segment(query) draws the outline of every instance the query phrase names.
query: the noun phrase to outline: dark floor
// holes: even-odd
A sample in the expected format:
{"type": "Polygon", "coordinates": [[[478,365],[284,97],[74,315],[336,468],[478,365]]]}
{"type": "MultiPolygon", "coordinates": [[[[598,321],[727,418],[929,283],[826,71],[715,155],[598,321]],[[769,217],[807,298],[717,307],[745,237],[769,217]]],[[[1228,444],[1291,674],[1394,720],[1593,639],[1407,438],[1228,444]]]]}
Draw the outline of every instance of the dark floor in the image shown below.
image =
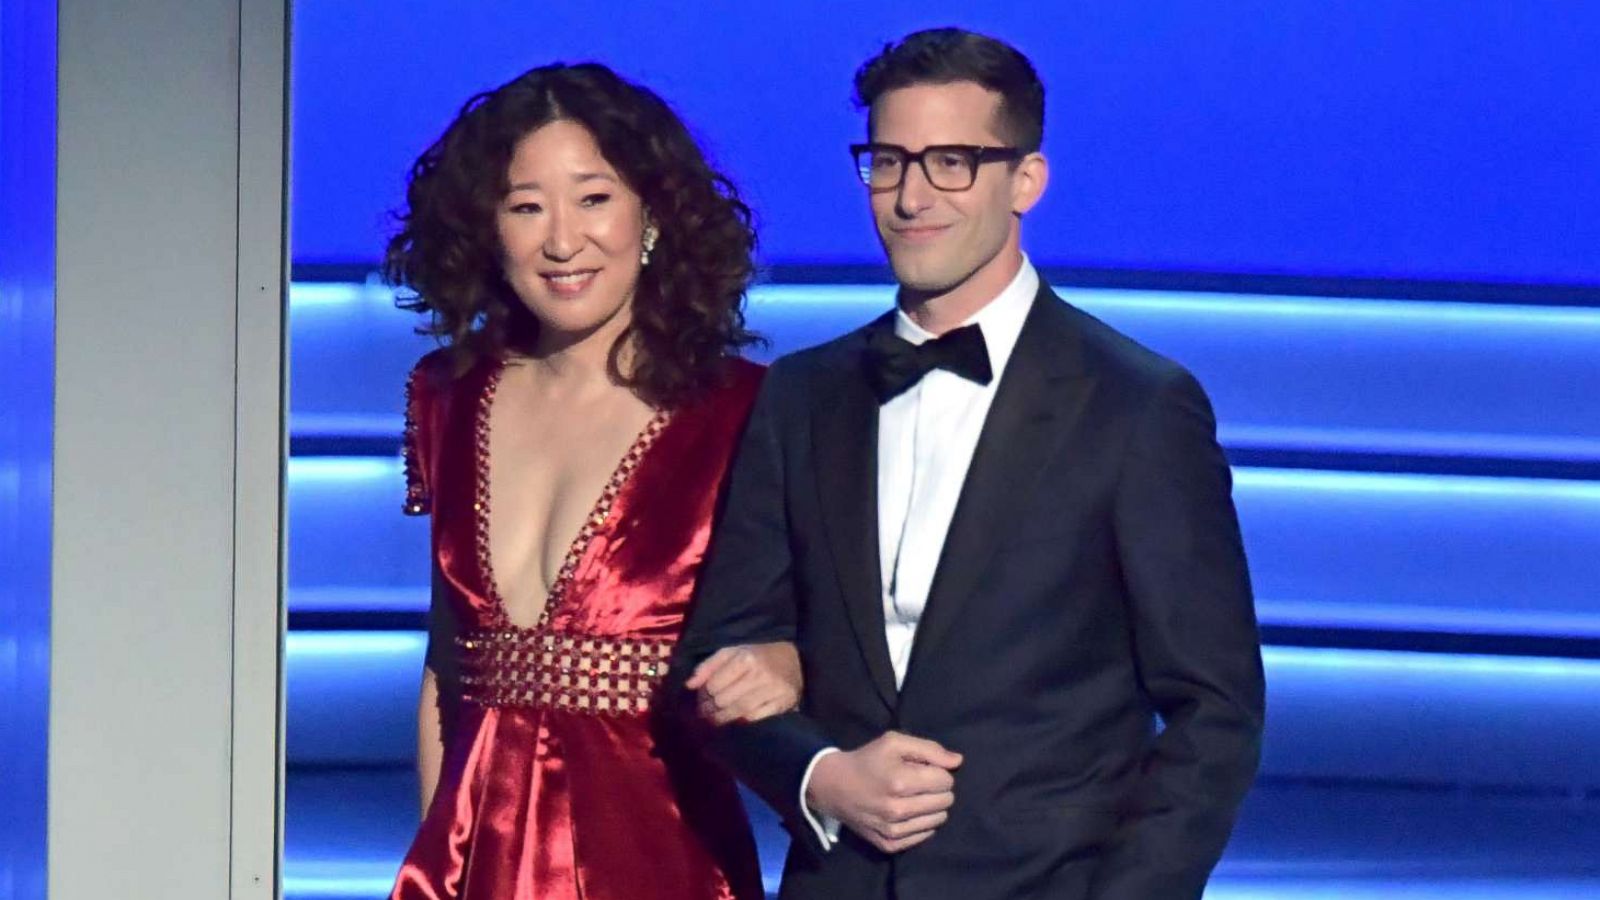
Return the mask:
{"type": "MultiPolygon", "coordinates": [[[[1248,800],[1231,845],[1206,896],[1208,900],[1487,900],[1600,900],[1600,798],[1453,792],[1417,788],[1263,783],[1248,800]]],[[[290,773],[287,801],[285,882],[287,900],[374,900],[385,896],[416,821],[413,779],[409,773],[390,769],[290,773]]],[[[786,837],[765,808],[754,808],[754,817],[769,889],[773,888],[786,837]]]]}

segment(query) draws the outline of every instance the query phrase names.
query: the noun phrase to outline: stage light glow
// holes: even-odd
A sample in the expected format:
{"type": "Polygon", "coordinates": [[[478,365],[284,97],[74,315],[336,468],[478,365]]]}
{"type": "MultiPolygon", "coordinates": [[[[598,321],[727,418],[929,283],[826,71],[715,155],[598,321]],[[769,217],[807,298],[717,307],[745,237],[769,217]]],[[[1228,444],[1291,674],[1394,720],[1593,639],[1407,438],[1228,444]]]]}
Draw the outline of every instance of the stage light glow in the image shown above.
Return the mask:
{"type": "Polygon", "coordinates": [[[1263,649],[1263,660],[1269,670],[1288,670],[1332,672],[1339,671],[1428,675],[1469,676],[1492,676],[1525,680],[1532,679],[1588,682],[1600,690],[1600,660],[1542,657],[1502,656],[1357,649],[1268,646],[1263,649]]]}
{"type": "Polygon", "coordinates": [[[400,477],[402,463],[399,457],[331,457],[294,457],[289,460],[287,470],[292,490],[295,482],[360,482],[378,479],[392,480],[400,477]]]}
{"type": "Polygon", "coordinates": [[[1402,900],[1571,900],[1575,898],[1600,896],[1600,879],[1587,878],[1539,877],[1466,878],[1414,876],[1402,877],[1370,875],[1366,877],[1331,878],[1322,877],[1244,878],[1234,880],[1224,877],[1215,878],[1204,894],[1205,900],[1402,900]]]}
{"type": "MultiPolygon", "coordinates": [[[[1293,669],[1306,672],[1347,670],[1367,673],[1485,675],[1524,679],[1575,679],[1592,682],[1600,690],[1600,660],[1383,650],[1270,646],[1263,649],[1263,658],[1269,669],[1293,669]]],[[[318,665],[331,657],[417,657],[426,646],[426,634],[412,631],[299,631],[288,634],[287,647],[290,668],[299,660],[318,665]]]]}
{"type": "MultiPolygon", "coordinates": [[[[393,873],[381,875],[375,873],[370,875],[311,875],[289,874],[283,878],[285,900],[295,900],[300,897],[314,897],[321,900],[370,900],[387,895],[393,887],[395,879],[393,873]]],[[[778,873],[769,874],[763,873],[763,888],[769,895],[777,893],[779,880],[778,873]]],[[[344,864],[353,869],[376,869],[380,867],[358,864],[344,864]]],[[[284,867],[298,872],[299,867],[290,859],[284,867]]],[[[398,861],[394,868],[398,870],[398,861]]]]}
{"type": "Polygon", "coordinates": [[[291,312],[303,310],[312,311],[330,307],[346,306],[361,303],[380,305],[392,309],[395,297],[394,289],[375,280],[364,283],[356,282],[291,282],[289,294],[291,312]]]}
{"type": "MultiPolygon", "coordinates": [[[[1344,494],[1366,493],[1568,500],[1583,503],[1600,503],[1600,482],[1487,476],[1378,473],[1248,467],[1233,468],[1237,488],[1276,491],[1311,491],[1344,494]]],[[[401,468],[399,457],[329,457],[294,457],[288,464],[289,479],[321,482],[356,481],[394,478],[401,468]]]]}
{"type": "Polygon", "coordinates": [[[330,658],[403,656],[407,658],[419,657],[425,648],[427,639],[425,633],[409,631],[291,631],[287,635],[285,644],[291,667],[297,659],[318,663],[330,658]]]}
{"type": "MultiPolygon", "coordinates": [[[[1228,294],[1193,291],[1151,291],[1058,287],[1057,294],[1091,312],[1168,313],[1191,317],[1217,317],[1289,319],[1365,320],[1374,323],[1449,325],[1487,329],[1520,328],[1547,329],[1569,335],[1574,330],[1592,333],[1600,340],[1600,309],[1509,304],[1256,294],[1228,294]]],[[[877,313],[889,309],[896,291],[892,284],[758,284],[749,290],[749,303],[778,310],[844,306],[877,313]]],[[[396,292],[391,287],[375,282],[294,282],[290,288],[291,308],[312,308],[361,303],[392,306],[396,292]]]]}
{"type": "MultiPolygon", "coordinates": [[[[1057,294],[1092,313],[1160,313],[1192,318],[1322,319],[1337,322],[1363,321],[1379,327],[1385,323],[1500,330],[1508,327],[1547,330],[1569,336],[1573,330],[1591,333],[1600,340],[1600,310],[1581,307],[1551,307],[1511,304],[1402,300],[1374,298],[1338,298],[1173,291],[1146,291],[1058,287],[1057,294]]],[[[779,309],[845,306],[878,313],[889,309],[896,291],[892,285],[816,285],[757,285],[750,290],[750,303],[779,309]]]]}
{"type": "MultiPolygon", "coordinates": [[[[1351,493],[1417,494],[1494,497],[1557,498],[1600,503],[1600,482],[1488,476],[1353,472],[1325,470],[1277,469],[1240,466],[1233,469],[1236,486],[1270,490],[1351,493]]],[[[297,457],[289,461],[289,477],[323,481],[359,480],[390,477],[402,467],[398,457],[297,457]]]]}
{"type": "MultiPolygon", "coordinates": [[[[1395,574],[1405,563],[1412,542],[1443,542],[1447,551],[1457,531],[1465,548],[1495,522],[1517,523],[1514,537],[1471,552],[1491,554],[1474,563],[1487,577],[1508,578],[1507,558],[1543,545],[1564,560],[1580,560],[1582,536],[1600,527],[1600,481],[1348,472],[1237,467],[1234,486],[1249,548],[1256,552],[1260,619],[1270,625],[1576,637],[1600,636],[1600,612],[1580,603],[1587,576],[1581,568],[1561,576],[1561,593],[1542,597],[1531,587],[1507,580],[1505,602],[1492,603],[1459,577],[1452,582],[1465,595],[1429,597],[1418,579],[1395,574]],[[1307,538],[1292,539],[1294,527],[1314,520],[1361,523],[1372,536],[1372,572],[1341,575],[1345,588],[1335,597],[1300,575],[1293,561],[1307,538]]],[[[394,505],[404,478],[399,457],[300,457],[288,462],[291,513],[292,609],[420,609],[426,598],[425,570],[406,569],[399,581],[389,556],[372,563],[368,582],[354,582],[338,547],[353,528],[371,534],[403,534],[425,542],[426,522],[400,519],[394,505]]]]}
{"type": "Polygon", "coordinates": [[[1568,500],[1584,503],[1600,503],[1600,482],[1553,479],[1515,478],[1484,476],[1379,473],[1246,467],[1234,467],[1235,486],[1250,489],[1330,492],[1340,494],[1368,493],[1568,500]]]}
{"type": "Polygon", "coordinates": [[[1257,613],[1262,623],[1275,626],[1376,629],[1397,632],[1428,632],[1473,635],[1548,635],[1593,639],[1600,638],[1600,614],[1568,613],[1533,610],[1511,610],[1373,603],[1354,600],[1311,602],[1257,597],[1257,613]]]}
{"type": "MultiPolygon", "coordinates": [[[[1571,416],[1542,425],[1525,413],[1529,399],[1553,392],[1567,398],[1594,381],[1589,360],[1600,356],[1600,309],[1460,302],[1063,288],[1063,296],[1135,336],[1194,365],[1219,403],[1220,437],[1229,447],[1583,462],[1600,462],[1600,435],[1571,416]],[[1488,390],[1480,409],[1443,398],[1444,411],[1429,412],[1441,384],[1484,385],[1476,362],[1488,357],[1526,381],[1488,390]],[[1291,355],[1266,361],[1275,378],[1294,380],[1294,389],[1264,390],[1233,362],[1239,342],[1291,355]],[[1337,373],[1348,371],[1367,393],[1372,414],[1354,412],[1337,400],[1337,373]],[[1397,365],[1401,372],[1394,383],[1373,382],[1372,370],[1397,365]],[[1299,355],[1310,354],[1320,376],[1294,368],[1299,355]],[[1290,404],[1297,393],[1317,399],[1299,414],[1290,404]],[[1410,388],[1412,378],[1431,372],[1427,390],[1410,388]],[[1356,355],[1346,358],[1339,349],[1348,345],[1356,355]]],[[[797,349],[869,320],[893,305],[894,286],[865,284],[763,284],[750,289],[752,323],[775,336],[778,351],[797,349]]],[[[291,308],[305,312],[295,331],[324,355],[342,353],[327,342],[346,329],[392,329],[393,341],[409,340],[407,323],[393,312],[393,290],[378,283],[307,283],[291,287],[291,308]]],[[[395,432],[393,415],[373,416],[335,409],[327,414],[295,415],[290,422],[296,436],[382,436],[395,432]]]]}
{"type": "Polygon", "coordinates": [[[1173,313],[1189,315],[1277,318],[1322,319],[1337,322],[1362,320],[1374,323],[1449,325],[1489,329],[1524,327],[1567,331],[1580,328],[1600,338],[1600,310],[1581,307],[1556,307],[1513,304],[1402,300],[1374,298],[1328,298],[1300,296],[1066,288],[1058,291],[1063,297],[1090,310],[1173,313]]]}
{"type": "Polygon", "coordinates": [[[1576,461],[1600,461],[1600,440],[1556,434],[1547,435],[1402,429],[1342,428],[1221,423],[1218,427],[1219,440],[1228,447],[1308,449],[1332,454],[1344,452],[1430,455],[1461,457],[1488,456],[1509,459],[1550,459],[1576,461]]]}
{"type": "MultiPolygon", "coordinates": [[[[287,874],[283,880],[284,897],[288,900],[304,897],[312,897],[322,900],[370,900],[387,896],[394,886],[395,879],[392,871],[386,876],[344,876],[287,874]]],[[[286,861],[285,868],[291,870],[296,869],[294,861],[286,861]]]]}

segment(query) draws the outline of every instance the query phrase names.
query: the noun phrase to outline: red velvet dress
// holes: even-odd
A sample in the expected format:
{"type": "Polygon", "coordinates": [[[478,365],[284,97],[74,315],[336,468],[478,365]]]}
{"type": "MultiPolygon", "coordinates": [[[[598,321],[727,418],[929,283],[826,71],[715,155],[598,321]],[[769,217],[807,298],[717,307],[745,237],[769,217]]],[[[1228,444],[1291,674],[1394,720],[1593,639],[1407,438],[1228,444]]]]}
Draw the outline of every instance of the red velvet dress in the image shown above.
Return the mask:
{"type": "Polygon", "coordinates": [[[503,366],[484,362],[457,379],[449,377],[445,358],[437,352],[421,360],[408,382],[406,513],[431,515],[435,570],[429,660],[440,681],[444,760],[437,791],[399,873],[393,900],[686,900],[763,897],[759,867],[746,816],[731,777],[705,757],[655,698],[683,622],[709,535],[716,496],[760,380],[761,368],[735,360],[725,386],[652,420],[619,465],[567,556],[538,625],[521,629],[509,622],[488,565],[487,411],[503,366]]]}

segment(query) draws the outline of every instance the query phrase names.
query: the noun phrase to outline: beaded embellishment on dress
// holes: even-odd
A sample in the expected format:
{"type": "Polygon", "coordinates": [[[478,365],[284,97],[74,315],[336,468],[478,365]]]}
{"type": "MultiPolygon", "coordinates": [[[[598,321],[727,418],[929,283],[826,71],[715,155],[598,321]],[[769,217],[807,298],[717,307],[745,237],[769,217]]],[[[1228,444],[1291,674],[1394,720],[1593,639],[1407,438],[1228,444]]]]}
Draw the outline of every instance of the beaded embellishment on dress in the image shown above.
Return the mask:
{"type": "Polygon", "coordinates": [[[489,541],[490,495],[489,448],[489,414],[503,369],[502,365],[491,372],[479,400],[475,425],[476,478],[474,508],[476,520],[475,549],[491,609],[492,627],[456,638],[462,652],[464,700],[486,706],[549,706],[581,712],[621,714],[646,711],[650,696],[664,677],[673,643],[665,639],[568,633],[550,628],[551,615],[563,600],[595,536],[606,523],[614,502],[672,415],[666,409],[657,412],[622,457],[568,549],[536,625],[522,628],[511,622],[493,575],[489,541]]]}
{"type": "Polygon", "coordinates": [[[539,706],[597,714],[632,714],[646,711],[667,670],[673,643],[666,639],[621,638],[582,635],[544,630],[514,629],[474,632],[457,638],[463,661],[463,700],[483,706],[539,706]]]}

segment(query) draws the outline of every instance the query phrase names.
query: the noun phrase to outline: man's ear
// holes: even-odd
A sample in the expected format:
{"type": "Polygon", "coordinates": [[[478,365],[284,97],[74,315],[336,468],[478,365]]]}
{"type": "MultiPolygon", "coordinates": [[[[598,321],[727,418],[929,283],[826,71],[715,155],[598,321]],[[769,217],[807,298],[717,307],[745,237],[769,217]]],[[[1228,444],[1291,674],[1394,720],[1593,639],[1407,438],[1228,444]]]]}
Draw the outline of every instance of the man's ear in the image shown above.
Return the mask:
{"type": "Polygon", "coordinates": [[[1042,153],[1036,151],[1025,156],[1018,163],[1012,179],[1012,190],[1011,207],[1014,214],[1021,215],[1032,209],[1043,196],[1049,181],[1049,163],[1042,153]]]}

